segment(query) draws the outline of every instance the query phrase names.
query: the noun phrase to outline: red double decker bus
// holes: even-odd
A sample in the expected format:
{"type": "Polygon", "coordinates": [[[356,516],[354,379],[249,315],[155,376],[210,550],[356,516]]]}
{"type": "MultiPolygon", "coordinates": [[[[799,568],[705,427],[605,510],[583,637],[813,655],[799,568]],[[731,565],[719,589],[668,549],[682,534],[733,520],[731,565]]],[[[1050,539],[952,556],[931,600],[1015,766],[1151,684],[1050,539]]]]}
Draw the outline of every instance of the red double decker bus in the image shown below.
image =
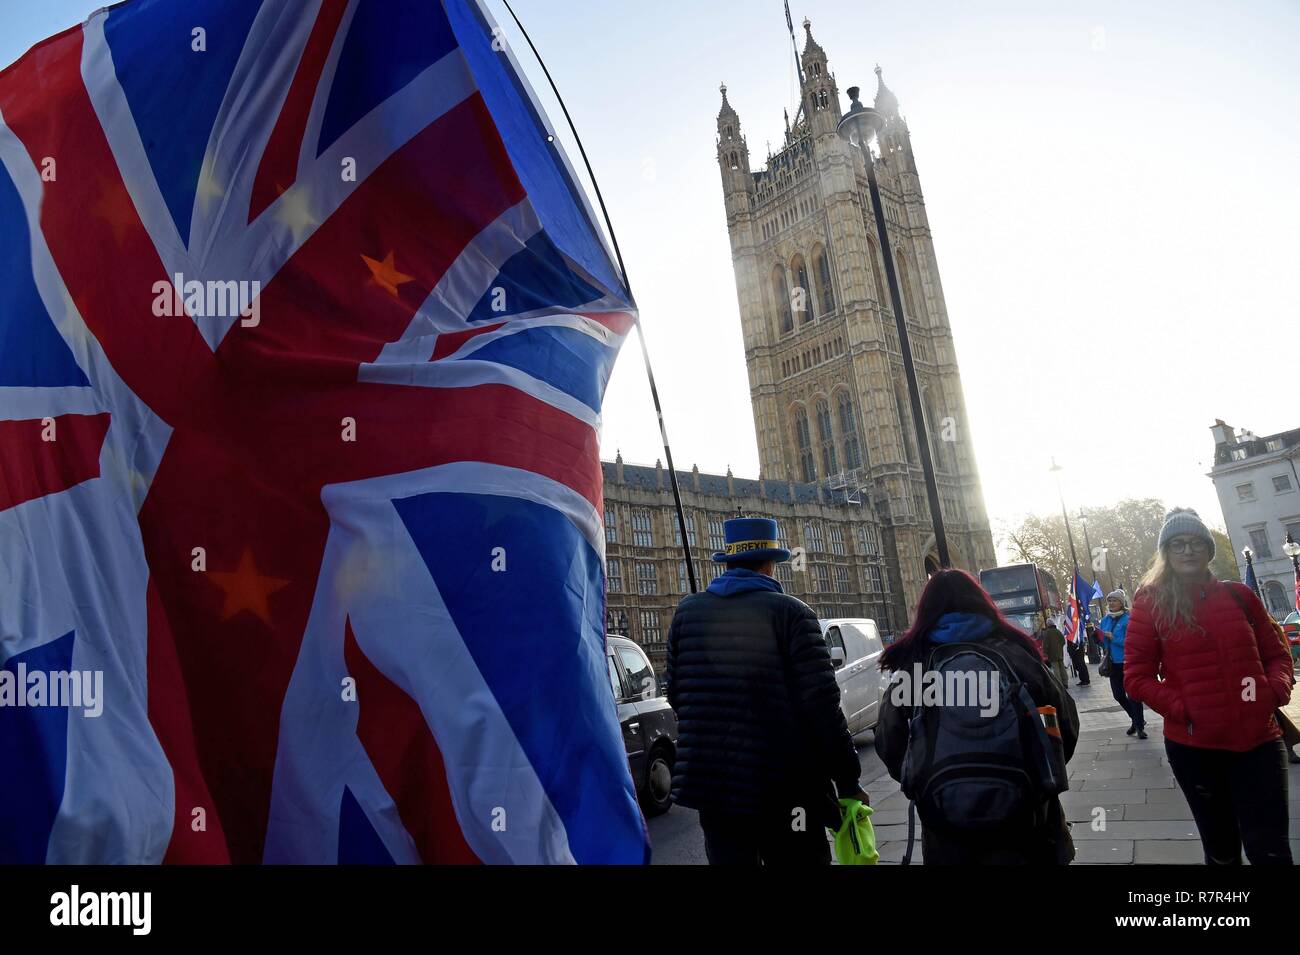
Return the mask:
{"type": "Polygon", "coordinates": [[[1033,635],[1042,627],[1046,619],[1058,617],[1062,612],[1063,604],[1056,580],[1049,571],[1032,563],[1025,563],[998,567],[980,571],[978,580],[1010,622],[1027,634],[1033,635]]]}

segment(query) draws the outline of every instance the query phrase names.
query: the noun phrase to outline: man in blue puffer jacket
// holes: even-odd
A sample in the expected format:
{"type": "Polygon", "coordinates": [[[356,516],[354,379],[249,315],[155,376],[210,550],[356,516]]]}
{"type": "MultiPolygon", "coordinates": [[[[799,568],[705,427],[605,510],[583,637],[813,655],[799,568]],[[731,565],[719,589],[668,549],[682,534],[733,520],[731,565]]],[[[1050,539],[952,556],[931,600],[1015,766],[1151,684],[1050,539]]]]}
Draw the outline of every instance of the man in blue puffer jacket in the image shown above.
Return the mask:
{"type": "Polygon", "coordinates": [[[860,764],[842,712],[834,669],[816,616],[806,604],[784,592],[773,576],[776,561],[788,560],[791,552],[778,546],[775,521],[763,518],[734,518],[724,524],[726,549],[713,559],[729,566],[703,593],[689,595],[680,602],[669,630],[666,673],[667,696],[678,717],[679,737],[672,796],[676,803],[698,810],[710,864],[827,864],[831,859],[825,828],[839,826],[837,796],[869,801],[859,784],[860,764]]]}

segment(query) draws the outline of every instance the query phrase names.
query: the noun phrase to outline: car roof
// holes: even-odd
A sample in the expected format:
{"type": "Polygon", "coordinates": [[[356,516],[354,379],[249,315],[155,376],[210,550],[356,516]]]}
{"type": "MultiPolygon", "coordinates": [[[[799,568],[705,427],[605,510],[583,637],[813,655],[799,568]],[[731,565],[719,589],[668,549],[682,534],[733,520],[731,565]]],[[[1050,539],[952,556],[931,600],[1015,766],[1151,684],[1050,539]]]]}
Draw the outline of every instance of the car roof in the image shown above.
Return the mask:
{"type": "Polygon", "coordinates": [[[633,641],[627,638],[620,636],[607,633],[606,638],[608,645],[622,645],[640,649],[638,645],[633,641]]]}
{"type": "Polygon", "coordinates": [[[824,632],[832,626],[847,624],[869,624],[876,625],[876,622],[870,618],[828,618],[819,620],[824,632]]]}

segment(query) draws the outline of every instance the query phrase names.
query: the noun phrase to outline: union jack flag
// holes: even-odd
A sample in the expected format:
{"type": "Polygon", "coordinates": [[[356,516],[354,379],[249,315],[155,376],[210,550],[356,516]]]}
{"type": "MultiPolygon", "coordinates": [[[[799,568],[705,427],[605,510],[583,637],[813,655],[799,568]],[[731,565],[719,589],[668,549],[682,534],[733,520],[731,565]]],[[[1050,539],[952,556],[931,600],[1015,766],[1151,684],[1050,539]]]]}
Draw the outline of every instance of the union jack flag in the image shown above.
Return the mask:
{"type": "Polygon", "coordinates": [[[1087,640],[1086,626],[1090,620],[1090,602],[1100,595],[1100,588],[1088,584],[1076,569],[1071,580],[1069,591],[1069,598],[1064,635],[1069,642],[1082,646],[1087,640]]]}
{"type": "Polygon", "coordinates": [[[1069,599],[1064,621],[1063,635],[1067,642],[1074,643],[1081,639],[1080,614],[1080,608],[1075,586],[1075,580],[1071,580],[1069,591],[1069,599]]]}
{"type": "Polygon", "coordinates": [[[102,673],[103,710],[0,699],[0,862],[355,862],[645,862],[649,852],[605,672],[600,399],[635,309],[577,179],[494,20],[478,0],[130,0],[38,45],[0,74],[0,663],[11,698],[33,674],[102,673]]]}

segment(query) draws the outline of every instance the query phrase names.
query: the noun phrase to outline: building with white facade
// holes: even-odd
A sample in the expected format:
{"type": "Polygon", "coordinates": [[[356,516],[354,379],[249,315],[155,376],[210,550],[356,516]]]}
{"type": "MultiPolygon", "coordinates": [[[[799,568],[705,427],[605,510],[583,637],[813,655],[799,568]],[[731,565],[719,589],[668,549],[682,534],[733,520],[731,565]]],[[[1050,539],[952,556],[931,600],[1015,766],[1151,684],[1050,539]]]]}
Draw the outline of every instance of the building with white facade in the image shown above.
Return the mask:
{"type": "Polygon", "coordinates": [[[1243,579],[1246,568],[1242,550],[1248,546],[1253,553],[1255,573],[1269,611],[1279,619],[1295,608],[1295,571],[1291,560],[1282,550],[1288,534],[1300,543],[1300,429],[1260,437],[1246,430],[1236,430],[1219,419],[1211,429],[1215,439],[1215,464],[1209,475],[1214,482],[1227,529],[1243,579]]]}

